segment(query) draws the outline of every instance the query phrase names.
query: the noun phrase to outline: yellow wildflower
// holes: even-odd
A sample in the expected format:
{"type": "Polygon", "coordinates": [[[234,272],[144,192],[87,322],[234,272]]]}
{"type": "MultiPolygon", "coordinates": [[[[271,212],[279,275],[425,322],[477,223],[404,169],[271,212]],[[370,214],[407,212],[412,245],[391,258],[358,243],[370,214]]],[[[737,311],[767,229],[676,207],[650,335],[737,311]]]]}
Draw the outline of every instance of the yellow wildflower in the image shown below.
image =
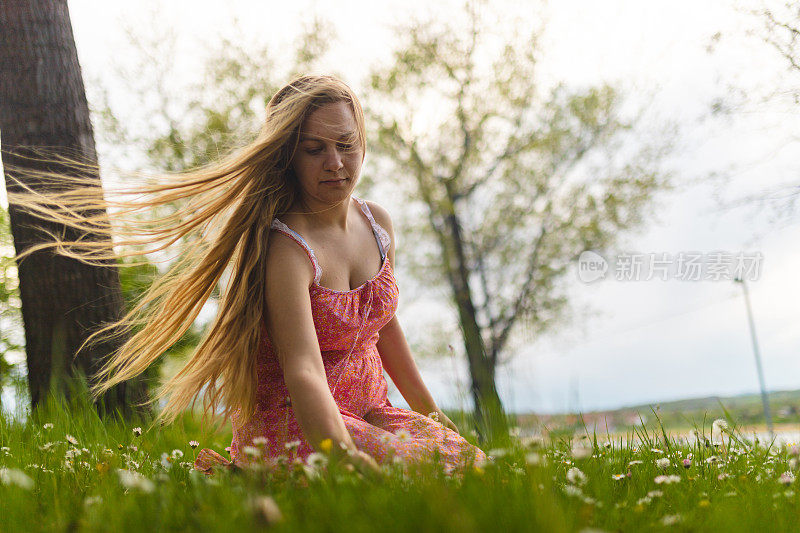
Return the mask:
{"type": "Polygon", "coordinates": [[[320,450],[325,453],[329,453],[332,449],[333,445],[332,439],[329,438],[323,439],[320,444],[320,450]]]}

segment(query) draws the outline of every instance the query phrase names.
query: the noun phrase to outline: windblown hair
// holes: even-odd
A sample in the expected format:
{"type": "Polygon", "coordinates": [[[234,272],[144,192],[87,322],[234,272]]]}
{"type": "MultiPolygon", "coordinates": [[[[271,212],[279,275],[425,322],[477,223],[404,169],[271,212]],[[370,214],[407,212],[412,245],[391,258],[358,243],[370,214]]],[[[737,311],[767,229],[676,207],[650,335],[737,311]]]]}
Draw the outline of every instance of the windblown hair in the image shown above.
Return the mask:
{"type": "Polygon", "coordinates": [[[110,338],[128,338],[119,349],[107,356],[90,390],[95,400],[114,385],[141,374],[188,331],[228,267],[230,273],[219,302],[217,315],[183,366],[145,405],[168,396],[168,401],[153,423],[171,424],[186,408],[193,408],[198,397],[202,397],[203,413],[249,420],[256,410],[256,359],[265,315],[266,253],[273,218],[286,214],[295,202],[302,202],[301,190],[290,164],[298,145],[300,128],[308,115],[323,104],[345,101],[353,111],[363,158],[366,147],[364,115],[357,97],[346,84],[332,76],[300,76],[279,90],[267,104],[267,119],[255,140],[215,162],[182,173],[161,175],[158,179],[126,188],[102,189],[85,171],[97,171],[96,166],[70,174],[29,171],[41,186],[27,187],[18,181],[14,185],[25,190],[9,193],[9,202],[42,218],[94,237],[67,241],[52,233],[53,240],[33,246],[19,255],[18,259],[43,248],[91,264],[122,267],[136,263],[118,261],[122,258],[162,251],[180,240],[188,244],[183,253],[120,320],[103,325],[83,345],[110,338]],[[170,214],[153,216],[161,207],[176,204],[180,206],[170,214]]]}

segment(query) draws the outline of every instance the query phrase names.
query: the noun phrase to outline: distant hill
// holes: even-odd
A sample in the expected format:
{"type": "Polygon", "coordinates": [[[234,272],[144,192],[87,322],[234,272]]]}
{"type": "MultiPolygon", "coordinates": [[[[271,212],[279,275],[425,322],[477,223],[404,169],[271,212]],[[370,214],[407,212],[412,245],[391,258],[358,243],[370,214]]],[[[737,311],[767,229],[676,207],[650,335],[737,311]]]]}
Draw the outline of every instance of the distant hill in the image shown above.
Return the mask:
{"type": "MultiPolygon", "coordinates": [[[[648,427],[656,426],[659,418],[667,429],[684,429],[696,426],[708,428],[715,419],[725,417],[725,409],[737,425],[752,426],[765,424],[762,402],[760,394],[744,394],[730,397],[713,396],[644,404],[611,410],[586,412],[581,414],[569,413],[554,415],[523,414],[518,416],[518,425],[527,428],[543,425],[552,430],[582,428],[581,417],[590,431],[594,428],[599,433],[604,433],[607,425],[610,432],[618,432],[636,426],[641,426],[643,420],[648,427]]],[[[800,424],[800,390],[769,392],[769,401],[773,422],[777,424],[800,424]]]]}

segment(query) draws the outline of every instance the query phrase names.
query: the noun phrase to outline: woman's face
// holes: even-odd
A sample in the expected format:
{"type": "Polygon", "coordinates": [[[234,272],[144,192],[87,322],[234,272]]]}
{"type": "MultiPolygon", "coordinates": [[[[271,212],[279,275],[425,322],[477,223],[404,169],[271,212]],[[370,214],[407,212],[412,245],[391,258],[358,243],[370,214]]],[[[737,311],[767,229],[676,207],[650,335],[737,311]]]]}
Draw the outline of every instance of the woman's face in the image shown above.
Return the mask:
{"type": "Polygon", "coordinates": [[[361,146],[357,141],[358,132],[356,120],[348,103],[343,101],[323,105],[309,114],[301,127],[299,143],[291,162],[291,166],[299,182],[304,195],[325,204],[335,203],[343,200],[352,192],[358,179],[363,158],[361,146]]]}

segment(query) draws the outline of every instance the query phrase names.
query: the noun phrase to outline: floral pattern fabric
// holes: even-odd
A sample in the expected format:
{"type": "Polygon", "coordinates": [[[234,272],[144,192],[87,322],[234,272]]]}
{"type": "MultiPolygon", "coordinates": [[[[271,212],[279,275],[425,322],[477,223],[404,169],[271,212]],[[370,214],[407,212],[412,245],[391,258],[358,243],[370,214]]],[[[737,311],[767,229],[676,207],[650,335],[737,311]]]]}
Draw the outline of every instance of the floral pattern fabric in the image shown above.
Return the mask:
{"type": "MultiPolygon", "coordinates": [[[[302,237],[277,219],[273,220],[272,229],[290,237],[305,250],[314,267],[315,279],[309,290],[313,317],[328,383],[346,427],[357,447],[382,463],[397,457],[407,461],[425,460],[437,452],[446,469],[452,471],[474,462],[487,460],[484,452],[469,443],[457,433],[424,415],[393,406],[387,396],[388,387],[384,377],[381,359],[376,346],[380,329],[392,319],[397,308],[399,293],[391,264],[385,256],[390,244],[388,233],[374,219],[365,201],[354,197],[370,223],[381,255],[381,268],[375,276],[354,290],[338,291],[319,285],[321,269],[312,249],[302,237]]],[[[232,462],[210,449],[200,450],[194,467],[210,474],[214,466],[246,463],[252,459],[242,450],[249,445],[263,454],[267,460],[282,455],[306,459],[314,450],[306,441],[292,410],[291,401],[276,354],[264,333],[257,364],[257,411],[253,419],[245,424],[235,414],[232,418],[233,438],[230,449],[232,462]]]]}

